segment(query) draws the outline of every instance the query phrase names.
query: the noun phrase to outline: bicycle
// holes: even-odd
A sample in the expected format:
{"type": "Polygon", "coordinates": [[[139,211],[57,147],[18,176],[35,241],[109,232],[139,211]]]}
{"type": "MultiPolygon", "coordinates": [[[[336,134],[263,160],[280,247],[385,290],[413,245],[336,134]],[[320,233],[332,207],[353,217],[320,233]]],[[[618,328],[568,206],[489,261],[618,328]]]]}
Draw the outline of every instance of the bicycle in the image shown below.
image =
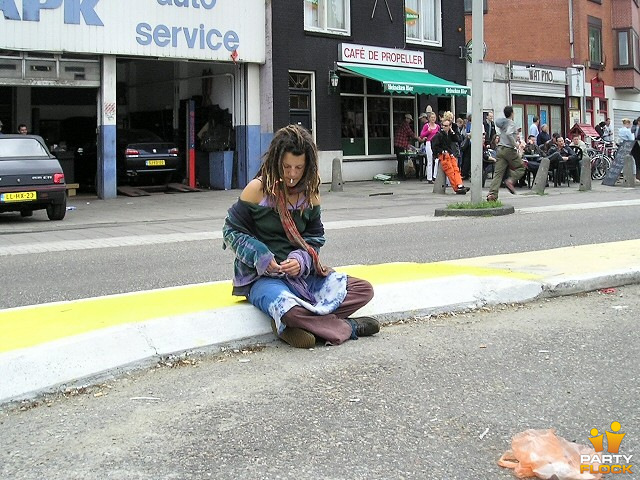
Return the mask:
{"type": "Polygon", "coordinates": [[[593,180],[600,180],[605,177],[612,163],[618,148],[616,144],[612,142],[606,142],[599,138],[592,139],[592,147],[587,149],[587,152],[591,160],[591,175],[593,180]]]}

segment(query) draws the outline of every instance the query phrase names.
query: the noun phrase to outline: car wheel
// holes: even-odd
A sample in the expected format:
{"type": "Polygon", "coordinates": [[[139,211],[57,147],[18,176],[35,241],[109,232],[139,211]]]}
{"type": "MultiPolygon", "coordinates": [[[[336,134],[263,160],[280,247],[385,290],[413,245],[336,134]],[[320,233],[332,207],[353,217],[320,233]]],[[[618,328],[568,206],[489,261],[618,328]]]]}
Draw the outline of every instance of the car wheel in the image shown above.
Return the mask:
{"type": "Polygon", "coordinates": [[[46,207],[46,210],[48,218],[53,221],[61,220],[65,217],[66,211],[66,196],[64,201],[60,203],[55,204],[51,204],[46,207]]]}
{"type": "Polygon", "coordinates": [[[20,211],[21,217],[30,217],[33,215],[33,211],[28,209],[26,209],[20,211]]]}

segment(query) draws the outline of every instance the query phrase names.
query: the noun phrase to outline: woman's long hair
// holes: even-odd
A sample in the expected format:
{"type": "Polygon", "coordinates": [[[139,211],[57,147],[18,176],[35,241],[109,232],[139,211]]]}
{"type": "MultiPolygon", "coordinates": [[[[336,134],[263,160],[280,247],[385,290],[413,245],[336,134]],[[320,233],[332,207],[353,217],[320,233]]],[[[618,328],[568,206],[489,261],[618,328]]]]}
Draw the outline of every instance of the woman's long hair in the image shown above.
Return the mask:
{"type": "Polygon", "coordinates": [[[282,163],[285,153],[290,153],[294,155],[305,155],[305,167],[303,176],[296,186],[298,191],[304,191],[306,205],[311,205],[311,199],[319,193],[320,178],[318,172],[318,157],[317,148],[309,132],[303,127],[296,125],[289,125],[280,129],[276,132],[268,150],[263,157],[263,162],[256,176],[262,179],[262,189],[264,194],[272,200],[276,199],[278,190],[286,193],[283,179],[284,173],[282,163]]]}

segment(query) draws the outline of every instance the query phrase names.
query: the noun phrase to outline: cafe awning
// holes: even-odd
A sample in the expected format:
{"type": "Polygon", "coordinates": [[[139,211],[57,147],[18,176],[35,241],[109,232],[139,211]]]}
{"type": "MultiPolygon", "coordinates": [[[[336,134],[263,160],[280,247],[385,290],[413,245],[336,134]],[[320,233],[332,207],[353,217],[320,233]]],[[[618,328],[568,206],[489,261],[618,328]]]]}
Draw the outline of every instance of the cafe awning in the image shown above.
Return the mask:
{"type": "Polygon", "coordinates": [[[425,70],[371,66],[338,63],[340,69],[348,71],[357,75],[381,82],[385,91],[393,93],[414,94],[426,94],[442,96],[466,96],[470,95],[471,91],[470,87],[465,86],[454,83],[429,73],[425,70]]]}

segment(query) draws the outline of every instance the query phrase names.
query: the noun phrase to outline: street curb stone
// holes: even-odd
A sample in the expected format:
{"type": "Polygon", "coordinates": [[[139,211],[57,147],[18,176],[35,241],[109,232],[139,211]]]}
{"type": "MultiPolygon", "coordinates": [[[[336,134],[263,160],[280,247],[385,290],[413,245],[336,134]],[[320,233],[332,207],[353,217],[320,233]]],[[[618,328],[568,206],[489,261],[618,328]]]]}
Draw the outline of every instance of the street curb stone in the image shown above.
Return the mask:
{"type": "Polygon", "coordinates": [[[440,208],[435,209],[435,217],[444,216],[461,216],[465,217],[476,216],[501,216],[515,213],[515,207],[505,205],[501,207],[473,209],[462,209],[440,208]]]}

